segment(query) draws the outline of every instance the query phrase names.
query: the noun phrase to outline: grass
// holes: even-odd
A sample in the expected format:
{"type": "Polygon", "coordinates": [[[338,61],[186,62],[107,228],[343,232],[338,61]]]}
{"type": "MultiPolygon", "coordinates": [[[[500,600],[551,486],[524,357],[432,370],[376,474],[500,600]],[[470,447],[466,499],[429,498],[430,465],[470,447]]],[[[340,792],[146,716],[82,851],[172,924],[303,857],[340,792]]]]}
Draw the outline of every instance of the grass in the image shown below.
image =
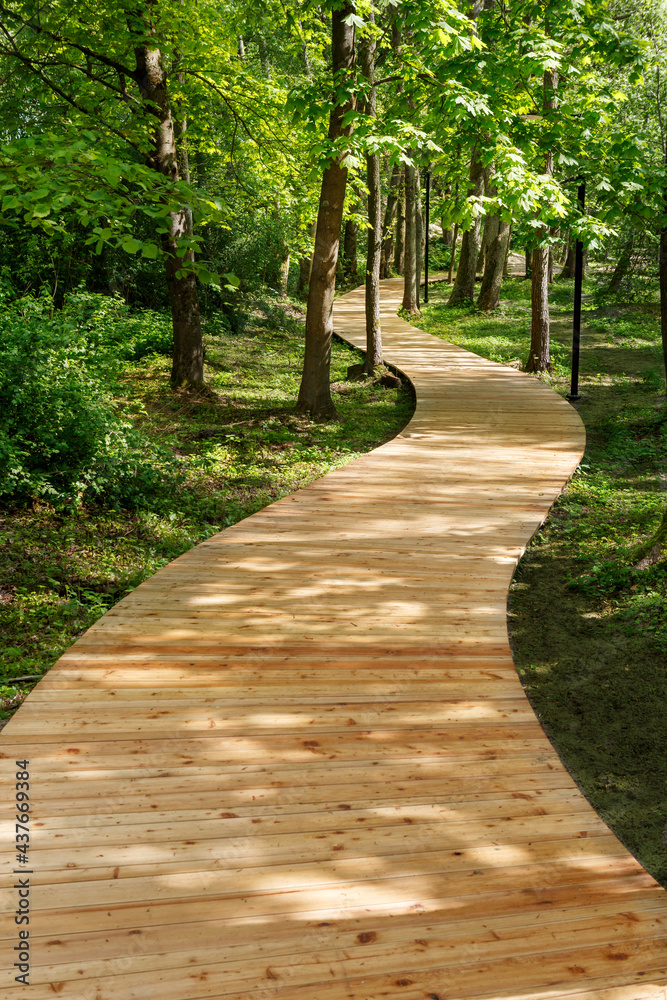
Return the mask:
{"type": "MultiPolygon", "coordinates": [[[[661,361],[659,314],[656,284],[644,288],[641,300],[630,304],[608,301],[601,292],[602,282],[589,279],[585,282],[579,410],[587,429],[588,446],[582,463],[518,566],[509,597],[510,632],[515,661],[531,701],[550,738],[590,802],[654,877],[667,887],[667,854],[664,841],[667,813],[667,560],[640,570],[633,565],[632,546],[655,531],[667,499],[667,411],[661,361]]],[[[510,278],[503,285],[501,310],[491,315],[446,307],[447,285],[433,288],[418,326],[493,360],[520,367],[529,355],[529,282],[510,278]]],[[[564,396],[569,389],[572,283],[554,283],[551,295],[555,364],[544,380],[564,396]]]]}
{"type": "Polygon", "coordinates": [[[79,635],[130,590],[189,547],[394,436],[410,418],[413,406],[410,388],[385,389],[376,382],[345,382],[346,367],[359,361],[359,353],[341,342],[334,342],[332,366],[333,392],[341,420],[321,424],[295,412],[303,352],[303,326],[298,309],[270,301],[255,303],[238,334],[231,333],[222,316],[209,317],[206,330],[207,391],[198,397],[174,394],[168,387],[169,361],[164,355],[149,355],[127,366],[118,406],[131,413],[152,442],[162,445],[173,458],[175,489],[134,510],[106,508],[100,504],[61,510],[40,500],[5,511],[0,519],[0,616],[4,642],[0,663],[0,719],[8,719],[30,688],[30,682],[11,680],[28,676],[38,678],[79,635]]]}

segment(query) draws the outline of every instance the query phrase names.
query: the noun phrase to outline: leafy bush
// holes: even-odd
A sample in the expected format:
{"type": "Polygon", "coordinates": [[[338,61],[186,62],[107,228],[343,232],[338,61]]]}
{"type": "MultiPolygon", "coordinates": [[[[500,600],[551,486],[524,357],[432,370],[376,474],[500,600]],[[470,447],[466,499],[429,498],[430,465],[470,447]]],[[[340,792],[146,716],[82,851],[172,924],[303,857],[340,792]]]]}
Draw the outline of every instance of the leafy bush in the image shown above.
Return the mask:
{"type": "Polygon", "coordinates": [[[279,264],[284,256],[286,245],[290,240],[290,230],[283,215],[265,212],[257,214],[238,214],[233,230],[218,230],[210,234],[207,245],[207,252],[215,269],[222,273],[230,272],[244,276],[244,286],[255,287],[265,284],[276,288],[279,281],[279,264]]]}
{"type": "Polygon", "coordinates": [[[146,309],[134,313],[118,296],[104,296],[80,289],[67,297],[63,314],[63,321],[78,328],[84,334],[90,347],[95,349],[95,356],[101,356],[107,364],[112,360],[136,361],[153,354],[169,356],[172,352],[173,340],[170,320],[168,315],[146,309]]]}
{"type": "Polygon", "coordinates": [[[443,271],[449,267],[451,256],[451,247],[444,244],[443,239],[431,237],[429,244],[429,268],[430,272],[443,271]]]}
{"type": "Polygon", "coordinates": [[[54,312],[50,299],[24,298],[13,304],[5,292],[0,321],[0,496],[20,500],[38,496],[58,505],[75,505],[86,499],[97,499],[113,506],[135,506],[166,488],[172,459],[148,445],[143,435],[115,411],[112,393],[117,384],[118,356],[132,357],[156,341],[156,331],[125,316],[122,322],[114,323],[121,305],[112,299],[82,293],[61,312],[54,312]]]}

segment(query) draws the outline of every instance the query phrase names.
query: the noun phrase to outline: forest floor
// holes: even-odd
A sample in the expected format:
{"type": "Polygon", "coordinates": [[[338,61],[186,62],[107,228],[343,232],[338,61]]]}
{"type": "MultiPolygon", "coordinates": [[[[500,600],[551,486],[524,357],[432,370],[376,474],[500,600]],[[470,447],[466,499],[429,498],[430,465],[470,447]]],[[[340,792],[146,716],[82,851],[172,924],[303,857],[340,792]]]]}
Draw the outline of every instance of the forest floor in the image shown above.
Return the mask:
{"type": "MultiPolygon", "coordinates": [[[[667,413],[660,344],[660,314],[656,288],[643,288],[641,299],[627,304],[604,297],[602,275],[585,282],[579,412],[587,428],[587,449],[583,462],[520,562],[509,597],[509,626],[515,661],[529,697],[550,738],[587,798],[651,874],[667,886],[667,854],[664,841],[667,813],[667,566],[664,561],[640,571],[631,564],[630,548],[655,530],[667,498],[667,413]]],[[[530,283],[515,276],[503,284],[501,309],[494,314],[445,307],[450,288],[445,284],[431,287],[429,304],[414,324],[485,357],[520,368],[527,358],[530,338],[530,283]]],[[[554,369],[543,379],[564,396],[569,392],[569,358],[572,323],[572,282],[555,282],[551,290],[554,369]]]]}
{"type": "MultiPolygon", "coordinates": [[[[333,394],[341,420],[328,423],[314,422],[295,411],[303,357],[303,315],[296,306],[270,299],[256,300],[243,316],[240,331],[233,333],[222,315],[209,318],[206,337],[207,391],[199,396],[173,393],[169,386],[170,359],[164,354],[149,354],[125,365],[122,385],[115,390],[117,407],[132,417],[149,442],[162,448],[175,489],[144,497],[135,508],[85,503],[70,509],[40,500],[5,510],[0,517],[0,627],[4,640],[0,660],[0,726],[11,716],[33,684],[80,635],[124,595],[188,548],[395,436],[413,414],[412,387],[385,388],[377,382],[346,382],[346,367],[359,362],[361,354],[339,340],[334,343],[332,364],[333,394]]],[[[158,348],[169,341],[168,318],[151,313],[142,326],[158,348]]]]}

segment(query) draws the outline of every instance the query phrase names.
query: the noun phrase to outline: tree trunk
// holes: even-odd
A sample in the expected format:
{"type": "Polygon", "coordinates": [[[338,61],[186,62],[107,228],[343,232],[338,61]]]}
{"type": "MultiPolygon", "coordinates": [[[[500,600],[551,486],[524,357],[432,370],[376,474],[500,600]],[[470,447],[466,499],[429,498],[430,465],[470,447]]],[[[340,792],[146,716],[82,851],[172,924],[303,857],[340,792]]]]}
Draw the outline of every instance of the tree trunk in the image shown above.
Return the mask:
{"type": "MultiPolygon", "coordinates": [[[[451,306],[470,304],[474,301],[476,271],[480,242],[481,218],[477,216],[469,230],[464,233],[462,241],[459,263],[453,288],[447,304],[451,306]]],[[[484,175],[481,161],[476,150],[473,150],[471,161],[469,177],[470,184],[468,193],[480,197],[483,191],[484,175]]]]}
{"type": "MultiPolygon", "coordinates": [[[[660,302],[661,306],[661,333],[664,367],[667,375],[667,226],[662,226],[660,233],[659,268],[660,302]]],[[[663,208],[663,212],[667,215],[667,192],[665,192],[663,208]]]]}
{"type": "Polygon", "coordinates": [[[403,310],[409,315],[417,312],[416,283],[416,220],[415,216],[416,192],[416,170],[414,166],[406,164],[405,171],[405,245],[404,268],[404,287],[402,305],[403,310]]]}
{"type": "Polygon", "coordinates": [[[491,217],[487,214],[484,218],[476,267],[476,276],[484,274],[486,258],[487,241],[494,236],[496,227],[495,222],[490,221],[495,218],[491,217]],[[491,228],[489,231],[489,225],[491,228]]]}
{"type": "Polygon", "coordinates": [[[508,235],[506,243],[505,258],[503,268],[503,278],[508,277],[509,275],[509,261],[511,244],[511,240],[513,227],[513,223],[510,223],[508,235]]]}
{"type": "Polygon", "coordinates": [[[548,370],[550,362],[550,323],[548,299],[548,248],[538,248],[533,249],[532,258],[532,290],[531,294],[532,306],[531,339],[529,357],[525,368],[526,372],[543,372],[548,370]]]}
{"type": "MultiPolygon", "coordinates": [[[[191,270],[183,271],[184,260],[176,255],[182,238],[188,236],[190,221],[188,210],[184,207],[168,214],[168,230],[161,238],[168,292],[172,315],[174,345],[172,360],[171,382],[174,387],[201,387],[203,383],[203,350],[199,304],[195,273],[191,270]]],[[[136,79],[142,98],[150,108],[156,120],[153,142],[153,153],[146,159],[149,165],[174,182],[179,180],[178,157],[170,99],[160,50],[146,42],[135,50],[136,68],[136,79]]],[[[146,33],[150,38],[151,28],[147,23],[146,33]]]]}
{"type": "Polygon", "coordinates": [[[458,236],[458,229],[459,231],[458,223],[456,223],[454,228],[451,248],[451,252],[448,275],[448,284],[452,285],[455,266],[458,236]]]}
{"type": "MultiPolygon", "coordinates": [[[[303,296],[307,292],[309,285],[313,259],[312,254],[299,259],[299,274],[297,282],[297,295],[303,296]]],[[[314,238],[316,229],[316,223],[308,224],[307,231],[309,236],[314,238]]]]}
{"type": "Polygon", "coordinates": [[[417,311],[420,309],[420,289],[424,252],[424,223],[422,214],[421,191],[421,177],[419,168],[416,168],[415,179],[415,234],[416,252],[415,269],[416,273],[415,278],[416,303],[417,311]]]}
{"type": "MultiPolygon", "coordinates": [[[[532,276],[531,299],[532,314],[530,351],[525,370],[529,372],[543,372],[548,370],[550,365],[550,324],[548,294],[550,247],[535,247],[532,257],[532,276]]],[[[550,69],[545,71],[543,81],[543,111],[546,118],[556,107],[556,90],[558,82],[557,70],[550,69]]],[[[549,176],[553,176],[554,164],[554,151],[548,150],[545,159],[544,173],[549,176]]],[[[538,239],[543,240],[547,234],[547,229],[543,227],[538,233],[538,239]]]]}
{"type": "Polygon", "coordinates": [[[297,282],[297,295],[302,296],[307,289],[309,284],[312,262],[312,257],[299,258],[299,274],[297,282]]]}
{"type": "MultiPolygon", "coordinates": [[[[189,160],[188,137],[188,122],[186,114],[182,113],[179,120],[174,119],[174,130],[177,146],[177,158],[179,177],[187,183],[191,183],[191,176],[189,160]]],[[[193,236],[194,224],[192,207],[186,206],[186,232],[189,237],[193,236]]],[[[194,253],[191,248],[187,253],[186,258],[189,262],[194,262],[194,253]]],[[[185,82],[184,72],[178,71],[178,81],[182,86],[185,82]]],[[[179,109],[177,104],[177,117],[179,109]]]]}
{"type": "MultiPolygon", "coordinates": [[[[372,375],[375,367],[382,363],[382,354],[379,283],[382,239],[382,209],[380,167],[380,158],[377,153],[367,155],[368,221],[369,225],[365,283],[366,351],[364,370],[368,375],[372,375]]],[[[376,116],[375,58],[377,41],[373,38],[368,38],[361,48],[361,69],[369,84],[369,92],[366,107],[366,114],[373,120],[376,116]]],[[[371,11],[369,20],[374,21],[374,15],[371,11]]]]}
{"type": "MultiPolygon", "coordinates": [[[[479,252],[477,260],[476,276],[483,275],[486,267],[486,261],[489,242],[495,238],[498,227],[498,217],[491,215],[487,212],[484,216],[482,233],[479,252]]],[[[496,189],[493,180],[496,167],[492,164],[484,169],[484,192],[485,196],[490,198],[496,193],[496,189]]]]}
{"type": "Polygon", "coordinates": [[[477,303],[478,308],[485,311],[489,311],[497,309],[500,303],[500,292],[507,255],[507,250],[509,243],[510,225],[498,216],[488,216],[488,233],[487,249],[483,279],[477,303]]]}
{"type": "Polygon", "coordinates": [[[532,251],[526,247],[525,252],[525,279],[531,278],[532,256],[532,251]]]}
{"type": "MultiPolygon", "coordinates": [[[[609,284],[608,292],[614,294],[618,293],[622,284],[623,280],[628,273],[630,269],[632,258],[632,252],[634,244],[634,233],[626,242],[616,265],[609,284]]],[[[662,235],[661,237],[661,249],[662,247],[662,235]]]]}
{"type": "Polygon", "coordinates": [[[259,47],[260,59],[263,70],[267,78],[271,78],[271,72],[266,41],[264,37],[260,36],[259,39],[259,47]]]}
{"type": "Polygon", "coordinates": [[[564,265],[558,277],[561,280],[571,280],[574,278],[576,254],[576,241],[572,241],[569,245],[564,265]]]}
{"type": "Polygon", "coordinates": [[[402,275],[404,271],[405,243],[405,167],[402,168],[401,175],[401,185],[398,198],[396,222],[396,235],[394,253],[394,270],[398,275],[402,275]]]}
{"type": "MultiPolygon", "coordinates": [[[[330,392],[330,364],[333,323],[332,317],[336,272],[348,169],[341,165],[346,153],[342,149],[324,170],[320,197],[306,319],[304,366],[297,405],[297,409],[310,413],[313,417],[326,419],[338,417],[330,392]]],[[[345,22],[355,12],[354,3],[346,2],[340,9],[332,11],[332,65],[334,80],[351,75],[354,70],[354,25],[345,22]]],[[[343,126],[343,117],[353,107],[350,100],[343,104],[335,104],[330,111],[329,140],[333,141],[351,134],[351,124],[343,126]]]]}
{"type": "Polygon", "coordinates": [[[278,275],[278,287],[277,289],[283,298],[287,296],[290,265],[290,254],[289,249],[285,245],[282,258],[279,264],[278,275]]]}
{"type": "Polygon", "coordinates": [[[305,74],[308,78],[312,78],[312,69],[306,41],[303,35],[303,26],[301,20],[297,18],[297,23],[300,31],[302,34],[302,41],[300,53],[305,74]]]}
{"type": "Polygon", "coordinates": [[[401,170],[398,164],[394,164],[392,168],[383,223],[380,268],[380,278],[387,278],[390,264],[393,260],[394,244],[394,222],[398,201],[401,176],[401,170]]]}

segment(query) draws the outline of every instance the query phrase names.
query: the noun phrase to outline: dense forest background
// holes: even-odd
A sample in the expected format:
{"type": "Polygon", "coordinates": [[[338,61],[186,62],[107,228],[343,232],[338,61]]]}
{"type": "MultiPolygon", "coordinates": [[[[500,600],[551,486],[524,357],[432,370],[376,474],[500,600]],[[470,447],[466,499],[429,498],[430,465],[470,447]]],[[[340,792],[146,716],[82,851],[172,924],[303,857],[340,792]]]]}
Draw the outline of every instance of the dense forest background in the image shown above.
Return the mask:
{"type": "Polygon", "coordinates": [[[77,635],[139,582],[188,547],[398,432],[411,413],[410,389],[383,364],[377,288],[382,277],[403,278],[403,311],[417,324],[499,362],[520,367],[567,395],[577,243],[583,252],[583,345],[580,411],[590,432],[587,458],[517,577],[512,607],[517,658],[540,716],[588,783],[585,790],[654,873],[665,875],[660,841],[665,793],[663,716],[667,654],[664,494],[667,447],[664,366],[667,338],[667,4],[642,0],[267,0],[262,4],[220,0],[102,0],[93,7],[71,0],[0,3],[0,498],[0,609],[5,637],[0,684],[4,718],[77,635]],[[366,283],[368,349],[362,357],[331,337],[335,293],[366,283]],[[422,281],[428,232],[430,272],[439,278],[425,307],[422,281]]]}

